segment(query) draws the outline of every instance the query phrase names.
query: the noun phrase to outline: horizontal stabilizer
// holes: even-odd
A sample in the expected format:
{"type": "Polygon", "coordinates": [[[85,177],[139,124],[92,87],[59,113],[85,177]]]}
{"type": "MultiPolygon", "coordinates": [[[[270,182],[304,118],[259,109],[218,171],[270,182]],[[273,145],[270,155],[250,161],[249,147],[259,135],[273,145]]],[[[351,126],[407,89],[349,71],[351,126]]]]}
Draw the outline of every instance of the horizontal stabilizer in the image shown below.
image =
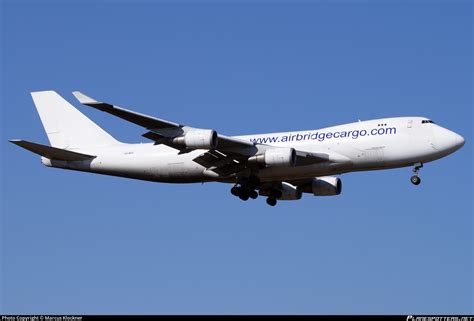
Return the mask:
{"type": "Polygon", "coordinates": [[[10,142],[21,147],[26,149],[32,152],[45,157],[49,159],[61,160],[66,161],[80,161],[95,158],[96,156],[89,155],[70,151],[63,149],[53,147],[39,144],[23,140],[10,140],[10,142]]]}

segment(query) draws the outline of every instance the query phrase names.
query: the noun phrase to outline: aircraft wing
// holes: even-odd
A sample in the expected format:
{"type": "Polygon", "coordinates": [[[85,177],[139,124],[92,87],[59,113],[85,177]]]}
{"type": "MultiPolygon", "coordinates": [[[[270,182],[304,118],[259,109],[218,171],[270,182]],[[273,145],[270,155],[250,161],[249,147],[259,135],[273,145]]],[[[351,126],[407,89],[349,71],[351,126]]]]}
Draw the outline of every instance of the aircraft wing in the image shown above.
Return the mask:
{"type": "Polygon", "coordinates": [[[206,152],[193,159],[193,161],[201,165],[207,169],[214,172],[220,176],[226,177],[245,169],[246,165],[246,159],[242,159],[237,155],[228,155],[221,152],[217,150],[210,150],[206,152]]]}
{"type": "Polygon", "coordinates": [[[323,162],[329,161],[329,154],[323,153],[313,153],[302,151],[297,150],[296,153],[296,166],[301,166],[310,165],[323,162]]]}
{"type": "MultiPolygon", "coordinates": [[[[232,150],[242,148],[249,148],[253,150],[254,144],[250,142],[218,134],[217,138],[218,140],[218,149],[223,150],[232,150]]],[[[153,141],[157,144],[163,144],[179,150],[182,152],[190,151],[180,145],[172,142],[169,136],[165,135],[163,131],[155,131],[151,130],[142,135],[144,137],[149,139],[153,141]]]]}
{"type": "MultiPolygon", "coordinates": [[[[183,148],[169,141],[170,139],[181,135],[187,130],[192,129],[191,127],[150,116],[139,113],[107,103],[98,101],[78,91],[76,91],[72,94],[78,99],[80,103],[108,113],[141,126],[149,130],[143,136],[160,144],[164,144],[174,148],[182,150],[183,148]]],[[[218,134],[218,140],[217,145],[220,149],[251,148],[255,145],[251,142],[218,134]]]]}
{"type": "MultiPolygon", "coordinates": [[[[73,95],[83,104],[113,115],[148,129],[142,136],[156,142],[154,144],[163,144],[176,149],[183,153],[192,151],[174,140],[187,132],[198,129],[191,127],[139,113],[107,103],[98,101],[76,90],[73,95]]],[[[194,159],[195,162],[220,175],[226,176],[239,171],[246,167],[248,158],[267,148],[275,148],[274,146],[262,144],[255,144],[249,141],[218,134],[217,134],[217,145],[215,149],[210,149],[194,159]]],[[[329,155],[322,153],[312,153],[301,151],[296,151],[296,166],[302,166],[329,161],[329,155]]]]}

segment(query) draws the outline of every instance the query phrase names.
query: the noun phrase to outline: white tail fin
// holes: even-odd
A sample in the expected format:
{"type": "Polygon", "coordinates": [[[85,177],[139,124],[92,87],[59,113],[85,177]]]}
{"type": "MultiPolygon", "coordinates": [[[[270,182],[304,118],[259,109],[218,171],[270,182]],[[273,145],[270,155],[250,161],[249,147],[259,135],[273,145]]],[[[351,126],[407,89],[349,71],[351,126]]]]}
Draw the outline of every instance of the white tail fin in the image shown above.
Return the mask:
{"type": "Polygon", "coordinates": [[[90,147],[99,147],[111,145],[119,143],[118,141],[79,111],[70,104],[54,91],[31,92],[31,94],[34,102],[51,145],[58,148],[67,149],[90,147]]]}

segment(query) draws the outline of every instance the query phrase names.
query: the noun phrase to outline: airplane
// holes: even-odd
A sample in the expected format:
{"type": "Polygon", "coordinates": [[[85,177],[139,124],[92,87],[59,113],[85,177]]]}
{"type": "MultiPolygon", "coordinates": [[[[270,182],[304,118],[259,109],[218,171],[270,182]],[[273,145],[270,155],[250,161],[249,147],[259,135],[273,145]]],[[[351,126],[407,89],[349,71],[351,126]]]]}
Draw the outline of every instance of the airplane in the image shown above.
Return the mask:
{"type": "Polygon", "coordinates": [[[196,128],[146,115],[93,99],[78,91],[72,93],[81,104],[97,109],[133,123],[146,129],[142,136],[149,139],[150,143],[128,144],[117,140],[74,107],[54,91],[38,91],[31,94],[51,146],[15,139],[9,141],[40,156],[44,166],[157,182],[176,183],[194,183],[217,182],[234,184],[230,192],[244,201],[264,196],[268,205],[275,206],[278,200],[299,200],[304,192],[318,196],[328,196],[339,195],[342,190],[341,174],[360,171],[380,170],[412,166],[414,174],[410,180],[415,186],[421,183],[419,172],[424,164],[452,154],[463,146],[466,140],[458,134],[442,127],[425,117],[399,117],[361,121],[315,130],[236,136],[226,136],[211,129],[196,128]]]}

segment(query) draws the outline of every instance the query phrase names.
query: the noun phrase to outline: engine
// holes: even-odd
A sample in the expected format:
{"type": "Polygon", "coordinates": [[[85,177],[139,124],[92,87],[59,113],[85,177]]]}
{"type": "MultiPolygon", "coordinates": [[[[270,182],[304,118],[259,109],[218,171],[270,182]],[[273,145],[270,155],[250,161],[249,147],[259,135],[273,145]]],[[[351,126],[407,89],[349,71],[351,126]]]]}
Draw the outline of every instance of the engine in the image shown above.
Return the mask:
{"type": "Polygon", "coordinates": [[[215,149],[218,144],[218,136],[216,131],[212,130],[198,129],[200,130],[193,130],[186,133],[182,136],[173,139],[173,143],[181,145],[191,149],[215,149]]]}
{"type": "Polygon", "coordinates": [[[281,196],[277,198],[280,200],[297,200],[301,199],[302,195],[302,192],[298,190],[292,185],[285,182],[282,182],[281,192],[281,196]]]}
{"type": "Polygon", "coordinates": [[[311,185],[311,189],[312,193],[316,196],[328,196],[339,195],[342,190],[342,182],[340,178],[331,176],[326,176],[324,177],[318,177],[314,178],[311,185]]]}
{"type": "Polygon", "coordinates": [[[273,148],[265,151],[261,154],[255,155],[249,158],[249,162],[269,167],[285,167],[294,166],[296,163],[296,152],[294,148],[273,148]]]}
{"type": "Polygon", "coordinates": [[[280,187],[279,188],[269,189],[261,189],[259,194],[262,196],[271,196],[279,200],[297,200],[301,199],[302,195],[302,191],[299,190],[294,186],[288,183],[284,182],[282,182],[280,187]]]}

